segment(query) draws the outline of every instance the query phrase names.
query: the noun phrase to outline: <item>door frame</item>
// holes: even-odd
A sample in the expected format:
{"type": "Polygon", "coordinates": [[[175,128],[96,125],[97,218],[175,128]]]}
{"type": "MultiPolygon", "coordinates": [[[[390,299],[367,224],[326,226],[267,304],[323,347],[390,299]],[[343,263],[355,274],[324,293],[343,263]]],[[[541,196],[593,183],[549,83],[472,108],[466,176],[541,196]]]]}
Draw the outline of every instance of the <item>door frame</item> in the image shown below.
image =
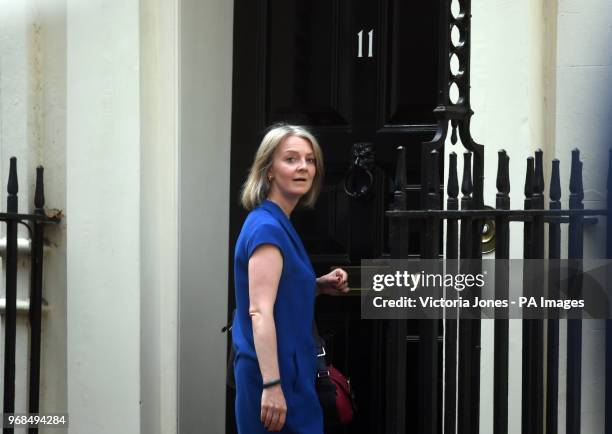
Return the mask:
{"type": "Polygon", "coordinates": [[[179,130],[179,196],[178,203],[179,239],[178,364],[178,432],[192,432],[199,430],[214,433],[225,433],[225,401],[226,335],[219,332],[227,319],[227,294],[230,148],[233,34],[233,1],[197,0],[177,0],[179,5],[178,77],[179,89],[178,120],[179,130]]]}

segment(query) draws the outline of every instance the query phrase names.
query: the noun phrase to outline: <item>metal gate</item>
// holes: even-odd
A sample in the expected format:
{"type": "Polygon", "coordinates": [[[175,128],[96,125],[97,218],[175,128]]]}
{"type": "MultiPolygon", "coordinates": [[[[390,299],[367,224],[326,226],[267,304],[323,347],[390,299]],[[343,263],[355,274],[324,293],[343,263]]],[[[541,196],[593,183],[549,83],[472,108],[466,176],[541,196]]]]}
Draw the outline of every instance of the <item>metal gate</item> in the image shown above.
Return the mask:
{"type": "MultiPolygon", "coordinates": [[[[0,214],[0,221],[6,222],[6,249],[5,260],[6,282],[5,331],[3,394],[4,392],[3,410],[4,416],[15,412],[15,367],[17,316],[18,309],[27,310],[30,324],[28,384],[28,413],[35,414],[39,412],[41,337],[41,322],[42,306],[44,225],[51,223],[58,223],[61,217],[45,215],[44,204],[43,166],[36,167],[36,183],[34,199],[34,211],[30,213],[18,213],[18,183],[16,157],[11,157],[7,189],[7,205],[6,212],[0,214]],[[23,224],[29,231],[31,241],[30,290],[29,305],[18,307],[17,298],[18,239],[17,224],[23,224]]],[[[15,428],[3,428],[4,433],[13,433],[15,428]]],[[[36,432],[37,428],[30,428],[28,432],[36,432]]]]}
{"type": "MultiPolygon", "coordinates": [[[[456,1],[444,0],[440,18],[440,42],[439,99],[435,113],[438,119],[438,129],[432,141],[423,144],[421,167],[421,210],[406,210],[405,150],[399,146],[393,208],[386,213],[390,223],[390,244],[393,258],[408,258],[408,233],[417,225],[421,238],[421,258],[441,258],[442,242],[446,249],[445,259],[482,258],[481,241],[485,221],[493,221],[496,229],[495,259],[510,259],[510,222],[522,222],[523,255],[525,259],[544,258],[546,232],[548,236],[548,258],[553,260],[565,257],[579,265],[583,256],[583,226],[603,220],[607,229],[607,257],[612,258],[612,215],[609,210],[612,197],[612,150],[609,157],[607,209],[586,210],[583,205],[582,165],[578,148],[572,151],[568,210],[561,207],[562,193],[558,159],[553,160],[550,182],[545,185],[543,152],[538,149],[533,157],[527,158],[524,185],[524,209],[510,210],[509,156],[503,150],[498,153],[496,209],[485,209],[483,201],[484,147],[473,140],[470,133],[470,33],[471,0],[456,1]],[[440,158],[449,129],[453,145],[460,139],[465,149],[461,188],[457,172],[457,154],[450,153],[445,210],[441,194],[440,158]],[[567,252],[561,252],[561,226],[567,226],[568,238],[567,252]],[[550,205],[545,210],[544,193],[548,184],[550,205]],[[458,68],[450,68],[454,61],[458,68]]],[[[416,432],[424,434],[447,433],[475,434],[479,432],[481,322],[469,319],[444,321],[444,378],[440,378],[440,322],[436,320],[419,320],[419,415],[416,432]],[[444,397],[440,392],[442,382],[445,386],[444,397]]],[[[557,433],[559,369],[559,319],[524,319],[522,341],[522,434],[557,433]]],[[[386,432],[395,434],[409,432],[403,409],[406,399],[406,349],[404,343],[407,327],[405,320],[394,320],[387,324],[386,373],[386,432]]],[[[496,319],[494,325],[493,433],[500,434],[508,433],[509,323],[507,319],[496,319]]],[[[567,324],[567,388],[565,433],[572,434],[580,433],[581,402],[582,319],[568,319],[567,324]]],[[[606,373],[606,433],[612,433],[612,328],[607,320],[606,373]]],[[[574,296],[580,294],[582,284],[577,266],[568,276],[574,296]]],[[[548,275],[549,291],[553,291],[560,276],[548,275]]],[[[495,289],[502,298],[507,288],[501,284],[495,289]]],[[[499,268],[500,277],[508,271],[499,268]]]]}

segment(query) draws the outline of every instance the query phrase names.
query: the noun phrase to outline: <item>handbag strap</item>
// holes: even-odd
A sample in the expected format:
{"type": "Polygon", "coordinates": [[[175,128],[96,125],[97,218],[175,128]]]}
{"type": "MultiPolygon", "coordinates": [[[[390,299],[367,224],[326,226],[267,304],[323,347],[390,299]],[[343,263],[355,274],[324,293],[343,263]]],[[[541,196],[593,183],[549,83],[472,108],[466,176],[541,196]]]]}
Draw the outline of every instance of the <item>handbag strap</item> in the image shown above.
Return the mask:
{"type": "Polygon", "coordinates": [[[319,334],[317,325],[315,320],[313,320],[312,327],[312,332],[316,347],[317,353],[317,378],[328,377],[330,375],[326,358],[326,354],[325,343],[324,339],[319,334]]]}

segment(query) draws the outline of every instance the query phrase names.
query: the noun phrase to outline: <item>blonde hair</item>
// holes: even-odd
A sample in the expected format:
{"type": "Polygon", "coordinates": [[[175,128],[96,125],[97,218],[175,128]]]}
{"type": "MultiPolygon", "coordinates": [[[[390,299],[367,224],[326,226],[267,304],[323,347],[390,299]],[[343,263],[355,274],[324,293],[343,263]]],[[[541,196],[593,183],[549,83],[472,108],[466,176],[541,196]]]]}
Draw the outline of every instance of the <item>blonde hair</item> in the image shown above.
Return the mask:
{"type": "Polygon", "coordinates": [[[324,169],[322,151],[315,137],[304,127],[285,124],[272,125],[263,138],[256,153],[255,157],[247,178],[242,188],[241,197],[241,203],[244,208],[250,210],[261,204],[267,197],[270,190],[270,183],[267,176],[268,171],[272,165],[274,153],[280,144],[289,136],[296,136],[308,141],[312,147],[315,159],[316,171],[311,188],[299,201],[298,206],[312,208],[321,190],[324,169]]]}

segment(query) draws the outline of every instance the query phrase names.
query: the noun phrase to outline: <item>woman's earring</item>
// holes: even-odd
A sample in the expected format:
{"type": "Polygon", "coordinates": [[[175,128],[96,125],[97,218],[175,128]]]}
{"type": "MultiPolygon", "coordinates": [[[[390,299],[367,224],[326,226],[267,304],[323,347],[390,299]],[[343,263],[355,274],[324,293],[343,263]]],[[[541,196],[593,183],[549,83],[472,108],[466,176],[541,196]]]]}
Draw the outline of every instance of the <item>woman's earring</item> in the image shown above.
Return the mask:
{"type": "Polygon", "coordinates": [[[269,176],[268,177],[269,182],[271,182],[273,178],[271,175],[269,176]]]}

